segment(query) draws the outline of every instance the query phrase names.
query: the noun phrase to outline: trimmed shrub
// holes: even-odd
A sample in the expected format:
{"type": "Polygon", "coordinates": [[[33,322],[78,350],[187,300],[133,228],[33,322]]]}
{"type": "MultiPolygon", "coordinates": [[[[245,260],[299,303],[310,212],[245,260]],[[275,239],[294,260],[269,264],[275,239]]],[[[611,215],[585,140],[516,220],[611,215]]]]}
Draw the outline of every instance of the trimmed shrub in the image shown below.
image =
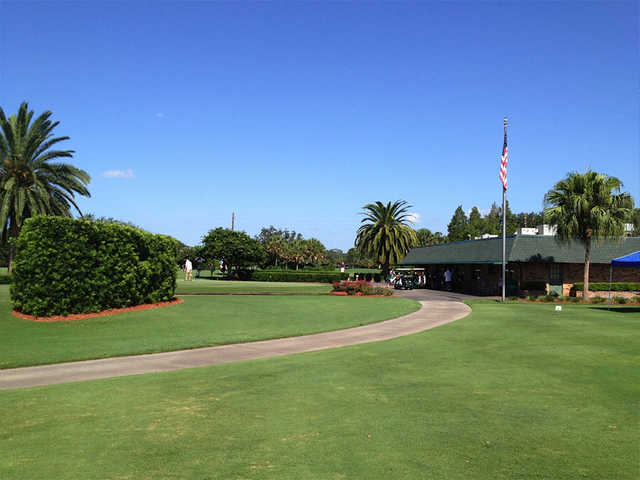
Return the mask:
{"type": "Polygon", "coordinates": [[[11,282],[11,275],[2,273],[0,273],[0,284],[10,284],[11,282]]]}
{"type": "Polygon", "coordinates": [[[528,301],[529,300],[534,302],[537,301],[538,297],[535,295],[529,295],[528,297],[528,301]]]}
{"type": "Polygon", "coordinates": [[[640,296],[636,296],[631,298],[631,302],[636,303],[640,303],[640,296]]]}
{"type": "Polygon", "coordinates": [[[569,297],[570,301],[573,303],[580,303],[582,300],[582,298],[580,297],[569,297]]]}
{"type": "Polygon", "coordinates": [[[604,298],[599,296],[595,296],[595,297],[590,298],[591,303],[598,304],[603,303],[607,300],[604,298]]]}
{"type": "Polygon", "coordinates": [[[558,298],[557,296],[553,295],[546,295],[543,297],[541,297],[542,301],[547,302],[555,302],[558,298]]]}
{"type": "Polygon", "coordinates": [[[333,284],[333,289],[337,292],[345,292],[349,295],[375,295],[390,296],[394,293],[391,289],[383,287],[375,287],[365,280],[351,281],[345,280],[347,281],[335,282],[333,284]]]}
{"type": "MultiPolygon", "coordinates": [[[[589,282],[589,291],[640,291],[640,282],[617,282],[611,283],[611,289],[608,282],[589,282]]],[[[579,282],[574,284],[573,288],[577,291],[582,291],[584,287],[584,282],[579,282]]]]}
{"type": "Polygon", "coordinates": [[[282,282],[308,282],[331,283],[343,280],[348,278],[348,273],[332,272],[324,272],[320,271],[314,272],[279,271],[267,270],[265,271],[254,271],[252,275],[251,279],[255,281],[282,282]]]}
{"type": "Polygon", "coordinates": [[[58,217],[34,217],[25,222],[17,242],[17,253],[10,292],[14,308],[23,313],[39,316],[64,315],[72,313],[86,313],[171,300],[175,291],[177,241],[171,237],[154,234],[126,225],[58,217]]]}
{"type": "Polygon", "coordinates": [[[626,304],[628,301],[628,299],[624,297],[618,296],[617,296],[613,298],[613,301],[619,304],[626,304]]]}

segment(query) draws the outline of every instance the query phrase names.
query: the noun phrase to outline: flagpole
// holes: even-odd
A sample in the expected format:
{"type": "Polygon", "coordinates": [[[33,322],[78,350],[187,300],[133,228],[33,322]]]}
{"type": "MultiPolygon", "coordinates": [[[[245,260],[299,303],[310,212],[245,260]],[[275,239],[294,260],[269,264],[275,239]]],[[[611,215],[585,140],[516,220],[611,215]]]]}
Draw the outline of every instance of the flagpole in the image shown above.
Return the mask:
{"type": "MultiPolygon", "coordinates": [[[[504,302],[506,298],[505,296],[506,290],[506,189],[503,184],[502,195],[502,210],[503,216],[502,227],[502,302],[504,302]]],[[[507,119],[505,116],[504,121],[504,129],[505,141],[506,143],[507,127],[507,119]]]]}

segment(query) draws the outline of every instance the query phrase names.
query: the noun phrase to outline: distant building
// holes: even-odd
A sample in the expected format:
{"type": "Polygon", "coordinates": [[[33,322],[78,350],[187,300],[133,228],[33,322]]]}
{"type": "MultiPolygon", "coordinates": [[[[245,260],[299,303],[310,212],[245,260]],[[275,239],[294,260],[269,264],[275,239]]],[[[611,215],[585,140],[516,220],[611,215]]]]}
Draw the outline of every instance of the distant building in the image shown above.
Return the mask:
{"type": "MultiPolygon", "coordinates": [[[[506,239],[507,279],[507,295],[514,295],[523,290],[543,290],[551,294],[568,295],[574,283],[583,281],[585,249],[583,243],[576,241],[562,243],[548,232],[555,231],[553,227],[547,226],[534,235],[510,235],[506,239]]],[[[432,285],[436,289],[446,267],[453,268],[455,288],[460,291],[480,295],[498,295],[501,289],[502,237],[463,241],[413,248],[400,265],[424,268],[426,274],[433,280],[432,285]]],[[[640,250],[640,237],[626,237],[619,241],[607,240],[600,243],[592,243],[590,274],[590,282],[608,282],[610,260],[640,250]]],[[[614,281],[627,281],[640,282],[640,268],[614,269],[614,281]]]]}
{"type": "MultiPolygon", "coordinates": [[[[557,225],[552,225],[545,224],[535,227],[521,227],[516,230],[515,235],[533,235],[552,236],[556,235],[557,231],[557,225]]],[[[473,239],[479,239],[496,238],[501,236],[485,233],[473,239]]]]}

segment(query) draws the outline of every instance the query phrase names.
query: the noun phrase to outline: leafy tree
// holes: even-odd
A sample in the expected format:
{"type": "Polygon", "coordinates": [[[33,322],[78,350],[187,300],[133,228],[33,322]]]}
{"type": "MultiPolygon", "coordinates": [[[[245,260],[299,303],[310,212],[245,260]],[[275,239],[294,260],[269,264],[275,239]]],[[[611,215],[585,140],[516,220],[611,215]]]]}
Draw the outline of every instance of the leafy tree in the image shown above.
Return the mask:
{"type": "Polygon", "coordinates": [[[534,228],[544,223],[543,212],[522,212],[517,214],[516,215],[516,222],[518,228],[534,228]]]}
{"type": "Polygon", "coordinates": [[[498,235],[502,233],[501,229],[502,221],[501,208],[494,202],[491,207],[490,210],[484,218],[485,228],[485,233],[494,235],[498,235]]]}
{"type": "Polygon", "coordinates": [[[423,246],[430,245],[433,235],[431,231],[429,229],[425,228],[421,228],[417,230],[416,231],[416,235],[418,243],[419,246],[423,246]]]}
{"type": "Polygon", "coordinates": [[[265,246],[271,241],[275,239],[279,239],[283,238],[284,230],[278,229],[271,225],[268,227],[263,227],[258,235],[255,236],[255,238],[261,245],[265,246]]]}
{"type": "Polygon", "coordinates": [[[324,259],[326,255],[326,248],[317,238],[312,238],[304,241],[305,245],[306,258],[309,263],[316,265],[324,259]]]}
{"type": "Polygon", "coordinates": [[[640,208],[635,208],[633,212],[632,217],[631,223],[633,224],[633,235],[636,236],[640,236],[640,208]]]}
{"type": "Polygon", "coordinates": [[[284,240],[280,237],[275,237],[275,236],[266,241],[263,247],[265,250],[269,258],[268,263],[273,264],[277,266],[279,260],[284,258],[286,256],[284,254],[287,246],[284,240]]]}
{"type": "Polygon", "coordinates": [[[468,237],[472,239],[478,237],[484,233],[485,226],[485,222],[478,208],[475,205],[469,213],[469,218],[468,222],[467,233],[468,237]]]}
{"type": "Polygon", "coordinates": [[[289,251],[290,259],[294,261],[296,266],[296,270],[298,270],[300,265],[305,265],[307,258],[306,241],[302,239],[297,239],[289,243],[289,251]]]}
{"type": "Polygon", "coordinates": [[[185,262],[187,258],[193,260],[194,260],[196,256],[195,251],[195,247],[189,246],[183,243],[178,241],[177,256],[177,261],[181,266],[185,262]]]}
{"type": "Polygon", "coordinates": [[[346,264],[352,267],[360,267],[371,268],[376,266],[376,262],[373,256],[362,251],[355,247],[349,249],[345,255],[344,260],[346,264]]]}
{"type": "MultiPolygon", "coordinates": [[[[514,234],[518,227],[517,218],[515,214],[511,211],[508,200],[506,202],[506,234],[510,235],[514,234]]],[[[502,207],[499,207],[498,209],[500,221],[499,226],[500,224],[499,235],[503,234],[502,233],[502,223],[503,219],[502,212],[502,207]]]]}
{"type": "Polygon", "coordinates": [[[296,255],[294,251],[294,242],[303,240],[303,236],[295,231],[290,231],[286,229],[279,229],[271,225],[272,226],[262,228],[261,231],[255,238],[264,248],[268,255],[267,264],[277,266],[280,261],[286,268],[288,262],[294,262],[302,255],[296,255]]]}
{"type": "Polygon", "coordinates": [[[437,244],[447,242],[447,237],[443,236],[441,232],[437,232],[433,233],[429,229],[425,228],[420,229],[416,230],[416,235],[418,239],[418,246],[425,246],[437,244]]]}
{"type": "Polygon", "coordinates": [[[468,227],[468,219],[461,205],[459,205],[455,211],[451,220],[448,226],[448,237],[450,241],[457,241],[464,240],[468,239],[468,235],[467,231],[468,227]]]}
{"type": "Polygon", "coordinates": [[[91,221],[108,223],[112,223],[129,226],[137,229],[145,231],[143,228],[137,225],[130,221],[121,220],[110,217],[106,217],[102,216],[97,218],[93,213],[83,213],[78,218],[85,220],[91,221]]]}
{"type": "Polygon", "coordinates": [[[265,258],[265,251],[260,243],[245,233],[219,227],[211,230],[203,237],[201,254],[208,259],[221,259],[229,266],[233,268],[249,266],[261,263],[265,258]]]}
{"type": "Polygon", "coordinates": [[[565,242],[575,238],[585,245],[584,279],[583,298],[588,299],[590,257],[592,240],[596,242],[604,238],[621,238],[624,234],[624,225],[632,213],[633,200],[630,194],[621,192],[623,185],[619,179],[591,171],[582,174],[577,172],[569,173],[566,178],[556,183],[554,187],[546,193],[544,200],[545,206],[544,217],[547,223],[557,225],[557,236],[565,242]]]}
{"type": "Polygon", "coordinates": [[[54,215],[71,217],[71,206],[81,213],[75,201],[75,194],[89,197],[90,193],[86,187],[90,181],[88,173],[67,163],[50,163],[53,159],[73,157],[74,150],[51,150],[58,143],[69,139],[69,137],[53,137],[53,130],[60,123],[50,120],[52,112],[46,111],[32,121],[34,112],[28,110],[28,103],[22,102],[17,113],[6,117],[4,112],[0,107],[0,222],[3,238],[9,237],[9,268],[11,272],[15,251],[15,240],[19,234],[25,219],[37,215],[54,215]]]}
{"type": "Polygon", "coordinates": [[[411,222],[408,210],[412,207],[407,202],[398,200],[393,203],[389,202],[386,205],[379,201],[374,204],[364,205],[362,214],[364,217],[356,234],[355,245],[360,251],[371,255],[381,263],[383,277],[388,274],[390,265],[398,263],[417,242],[416,232],[409,226],[411,222]]]}
{"type": "MultiPolygon", "coordinates": [[[[502,235],[502,221],[503,223],[502,207],[497,205],[494,201],[488,214],[484,217],[485,231],[482,233],[487,233],[495,235],[502,235]]],[[[506,232],[508,236],[514,233],[518,227],[518,223],[517,218],[510,209],[508,200],[506,203],[506,226],[507,224],[506,232]]]]}
{"type": "Polygon", "coordinates": [[[447,236],[442,234],[442,232],[435,232],[433,235],[433,244],[437,244],[449,242],[449,240],[447,236]]]}
{"type": "Polygon", "coordinates": [[[340,249],[331,249],[326,252],[325,260],[332,265],[337,265],[345,261],[345,256],[344,252],[340,249]]]}

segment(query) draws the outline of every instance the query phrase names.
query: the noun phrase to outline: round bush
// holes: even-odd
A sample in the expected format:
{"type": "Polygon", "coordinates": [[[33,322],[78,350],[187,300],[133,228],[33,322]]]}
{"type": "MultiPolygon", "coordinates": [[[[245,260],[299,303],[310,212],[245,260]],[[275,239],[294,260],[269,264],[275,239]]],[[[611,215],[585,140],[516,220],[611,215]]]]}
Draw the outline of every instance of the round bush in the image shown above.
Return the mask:
{"type": "Polygon", "coordinates": [[[171,237],[152,234],[130,226],[115,223],[97,222],[61,217],[34,217],[26,221],[17,240],[17,251],[10,290],[14,308],[23,313],[38,316],[65,315],[72,313],[86,313],[171,300],[175,291],[177,241],[171,237]]]}

